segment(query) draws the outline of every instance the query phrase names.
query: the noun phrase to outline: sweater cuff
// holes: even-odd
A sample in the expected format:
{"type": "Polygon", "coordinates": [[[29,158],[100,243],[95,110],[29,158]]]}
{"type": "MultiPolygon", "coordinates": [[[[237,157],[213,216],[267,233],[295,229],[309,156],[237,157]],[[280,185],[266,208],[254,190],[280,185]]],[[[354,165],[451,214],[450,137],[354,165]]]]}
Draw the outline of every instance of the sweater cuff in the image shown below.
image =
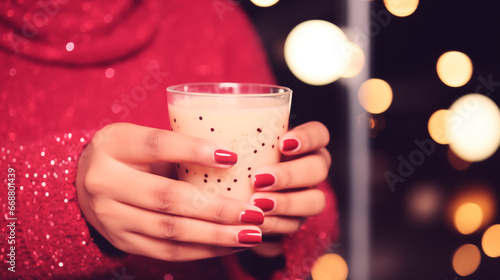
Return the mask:
{"type": "MultiPolygon", "coordinates": [[[[75,275],[82,276],[90,276],[89,271],[103,273],[109,272],[110,278],[112,269],[122,263],[119,257],[107,255],[97,246],[78,205],[75,186],[77,165],[82,150],[89,141],[89,137],[80,133],[68,133],[63,135],[53,136],[25,146],[5,147],[0,147],[0,169],[4,172],[13,171],[15,178],[15,188],[14,192],[15,208],[11,216],[15,224],[15,244],[11,244],[15,249],[15,272],[2,269],[0,278],[5,279],[12,277],[22,278],[26,276],[45,278],[70,278],[75,275]]],[[[0,208],[3,214],[10,213],[8,199],[3,194],[0,198],[0,208]]],[[[8,227],[2,226],[0,232],[1,236],[13,235],[8,227]]],[[[5,179],[1,189],[7,188],[8,183],[5,179]]],[[[0,260],[6,255],[2,253],[0,260]]]]}

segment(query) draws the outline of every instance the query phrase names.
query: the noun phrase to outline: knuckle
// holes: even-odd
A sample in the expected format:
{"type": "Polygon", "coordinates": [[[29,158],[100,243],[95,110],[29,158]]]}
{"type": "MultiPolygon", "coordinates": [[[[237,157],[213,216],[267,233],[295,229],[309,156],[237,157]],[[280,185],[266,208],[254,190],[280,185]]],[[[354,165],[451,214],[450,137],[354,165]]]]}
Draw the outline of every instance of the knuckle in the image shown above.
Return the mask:
{"type": "Polygon", "coordinates": [[[203,140],[199,139],[194,139],[188,143],[188,149],[190,157],[190,159],[195,160],[203,159],[205,156],[204,151],[205,153],[205,149],[201,148],[204,144],[203,140]]]}
{"type": "MultiPolygon", "coordinates": [[[[96,200],[92,203],[91,207],[95,217],[97,221],[101,224],[107,224],[106,220],[107,221],[109,221],[110,215],[109,209],[106,203],[101,203],[104,201],[100,200],[96,200]]],[[[107,228],[104,225],[103,228],[107,228]]]]}
{"type": "Polygon", "coordinates": [[[128,242],[122,238],[119,237],[115,235],[109,235],[106,237],[109,242],[112,245],[116,248],[122,251],[129,253],[135,253],[136,249],[130,242],[128,242]]]}
{"type": "Polygon", "coordinates": [[[150,155],[153,157],[151,158],[157,159],[161,158],[161,153],[162,153],[161,149],[160,140],[162,136],[162,132],[161,130],[157,130],[155,129],[147,134],[145,137],[144,142],[146,148],[146,152],[150,155]]]}
{"type": "Polygon", "coordinates": [[[291,222],[287,230],[288,231],[284,233],[286,234],[292,234],[298,231],[299,231],[301,224],[302,224],[300,220],[296,219],[296,220],[291,222]]]}
{"type": "Polygon", "coordinates": [[[294,182],[294,175],[293,168],[283,168],[277,175],[279,176],[278,180],[282,186],[282,188],[286,188],[292,183],[290,182],[294,182]]]}
{"type": "Polygon", "coordinates": [[[332,161],[332,157],[330,153],[326,148],[322,148],[321,150],[320,148],[320,154],[324,156],[323,157],[325,161],[326,165],[328,169],[331,167],[332,161]]]}
{"type": "Polygon", "coordinates": [[[322,123],[318,121],[312,121],[311,123],[311,127],[313,127],[321,137],[323,139],[327,140],[328,143],[330,139],[330,134],[328,128],[322,123]]]}
{"type": "Polygon", "coordinates": [[[326,141],[326,143],[329,143],[330,139],[330,134],[328,129],[323,123],[319,122],[316,121],[316,124],[321,132],[323,136],[326,141]]]}
{"type": "Polygon", "coordinates": [[[318,197],[314,205],[315,205],[315,210],[313,214],[313,216],[320,214],[325,208],[326,206],[326,196],[324,192],[320,190],[316,189],[317,195],[318,197]]]}
{"type": "Polygon", "coordinates": [[[183,260],[183,258],[181,254],[182,248],[182,247],[181,243],[177,242],[171,242],[167,247],[165,254],[166,254],[168,260],[174,262],[178,262],[183,260]]]}
{"type": "Polygon", "coordinates": [[[283,194],[278,205],[280,205],[280,214],[286,215],[290,213],[290,212],[292,205],[290,196],[286,194],[283,194]]]}
{"type": "Polygon", "coordinates": [[[182,220],[184,218],[168,215],[163,215],[163,216],[160,220],[159,231],[160,229],[160,236],[161,238],[170,239],[176,239],[180,237],[182,220]]]}
{"type": "Polygon", "coordinates": [[[212,243],[214,244],[218,244],[222,243],[224,238],[224,234],[223,234],[222,230],[218,229],[214,229],[211,235],[212,239],[212,243]]]}
{"type": "Polygon", "coordinates": [[[155,209],[161,212],[167,213],[171,212],[179,198],[180,194],[176,185],[170,184],[160,187],[156,189],[153,193],[153,205],[155,209]]]}
{"type": "Polygon", "coordinates": [[[221,203],[216,206],[214,214],[214,221],[217,223],[225,223],[227,220],[227,214],[229,211],[228,207],[227,207],[226,203],[221,203]]]}
{"type": "Polygon", "coordinates": [[[282,230],[280,232],[281,227],[280,225],[281,223],[281,218],[277,217],[274,217],[270,222],[267,227],[267,230],[270,232],[277,233],[281,232],[282,230]]]}
{"type": "Polygon", "coordinates": [[[91,140],[91,143],[94,147],[98,147],[104,144],[109,136],[114,131],[118,128],[124,125],[125,124],[119,123],[113,123],[105,126],[94,134],[91,140]]]}
{"type": "Polygon", "coordinates": [[[89,194],[93,195],[97,194],[101,192],[103,188],[102,187],[103,183],[101,177],[100,175],[99,177],[99,171],[92,167],[89,167],[83,179],[83,184],[86,190],[89,194]]]}

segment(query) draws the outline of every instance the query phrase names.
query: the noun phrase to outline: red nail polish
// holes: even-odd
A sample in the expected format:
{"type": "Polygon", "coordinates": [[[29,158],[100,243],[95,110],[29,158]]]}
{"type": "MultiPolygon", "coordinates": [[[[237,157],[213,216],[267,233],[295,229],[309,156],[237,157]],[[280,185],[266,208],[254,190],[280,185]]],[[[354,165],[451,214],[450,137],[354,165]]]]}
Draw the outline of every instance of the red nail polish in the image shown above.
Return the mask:
{"type": "Polygon", "coordinates": [[[274,184],[275,182],[275,177],[271,174],[257,174],[256,176],[255,174],[254,187],[255,188],[262,188],[270,186],[274,184]]]}
{"type": "Polygon", "coordinates": [[[295,139],[287,139],[283,141],[283,151],[292,151],[296,149],[299,145],[299,142],[295,139]]]}
{"type": "Polygon", "coordinates": [[[264,215],[260,212],[252,210],[246,210],[241,213],[240,220],[242,223],[246,223],[258,225],[262,224],[264,221],[264,215]]]}
{"type": "Polygon", "coordinates": [[[260,231],[256,230],[241,230],[238,234],[238,242],[242,244],[260,244],[262,241],[262,235],[260,231]]]}
{"type": "Polygon", "coordinates": [[[222,164],[235,164],[237,161],[237,154],[233,153],[233,152],[221,149],[217,149],[214,153],[214,159],[217,163],[222,164]]]}
{"type": "Polygon", "coordinates": [[[274,201],[270,199],[264,198],[259,198],[254,200],[253,204],[258,207],[264,211],[271,211],[274,207],[274,201]]]}

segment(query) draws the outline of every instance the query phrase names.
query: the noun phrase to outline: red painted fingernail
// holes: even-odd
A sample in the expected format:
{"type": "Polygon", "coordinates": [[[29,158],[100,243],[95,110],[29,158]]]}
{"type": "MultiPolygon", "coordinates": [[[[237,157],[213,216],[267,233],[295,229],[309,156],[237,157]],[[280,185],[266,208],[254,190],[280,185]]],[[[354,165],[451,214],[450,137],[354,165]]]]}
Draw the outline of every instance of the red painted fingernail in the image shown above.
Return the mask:
{"type": "Polygon", "coordinates": [[[242,244],[260,244],[262,241],[262,235],[260,231],[256,230],[241,230],[238,234],[238,242],[242,244]]]}
{"type": "Polygon", "coordinates": [[[235,164],[237,161],[237,154],[233,152],[221,149],[217,149],[214,153],[214,159],[217,163],[222,164],[235,164]]]}
{"type": "Polygon", "coordinates": [[[261,188],[268,187],[274,184],[275,182],[275,177],[271,174],[258,174],[254,176],[255,180],[254,181],[254,188],[261,188]]]}
{"type": "Polygon", "coordinates": [[[260,212],[252,210],[246,210],[241,213],[240,220],[242,223],[246,223],[258,225],[262,224],[264,221],[264,215],[260,212]]]}
{"type": "Polygon", "coordinates": [[[274,207],[274,201],[270,199],[264,198],[259,198],[254,200],[253,204],[258,207],[264,211],[271,211],[274,207]]]}
{"type": "Polygon", "coordinates": [[[287,139],[283,141],[283,151],[292,151],[296,149],[299,145],[299,144],[298,140],[294,139],[287,139]]]}

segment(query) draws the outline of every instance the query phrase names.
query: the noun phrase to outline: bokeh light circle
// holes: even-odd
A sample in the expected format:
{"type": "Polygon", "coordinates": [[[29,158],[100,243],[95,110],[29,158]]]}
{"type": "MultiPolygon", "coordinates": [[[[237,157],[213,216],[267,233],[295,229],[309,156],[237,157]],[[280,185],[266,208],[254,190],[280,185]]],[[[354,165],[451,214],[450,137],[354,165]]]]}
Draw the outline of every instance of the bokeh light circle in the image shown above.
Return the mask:
{"type": "Polygon", "coordinates": [[[457,274],[461,276],[466,276],[470,275],[476,271],[479,266],[481,260],[481,256],[480,251],[475,245],[471,244],[464,244],[456,250],[453,256],[452,263],[454,269],[457,274]]]}
{"type": "Polygon", "coordinates": [[[436,220],[441,212],[443,201],[443,195],[440,190],[438,185],[434,183],[420,183],[409,191],[407,198],[406,205],[409,217],[414,223],[422,225],[429,224],[436,220]]]}
{"type": "Polygon", "coordinates": [[[358,98],[361,105],[365,110],[373,114],[379,114],[386,111],[392,103],[393,94],[390,85],[386,81],[379,79],[373,78],[364,82],[360,87],[358,93],[358,98]]]}
{"type": "Polygon", "coordinates": [[[293,74],[299,79],[307,84],[316,85],[323,85],[331,83],[337,80],[345,71],[349,63],[350,57],[349,55],[350,47],[349,41],[341,29],[335,25],[329,22],[321,20],[309,20],[298,25],[290,32],[286,39],[284,47],[284,54],[287,65],[293,74]]]}
{"type": "Polygon", "coordinates": [[[350,42],[347,44],[348,48],[347,53],[349,56],[349,63],[346,68],[344,72],[340,75],[343,78],[351,78],[359,74],[362,70],[365,64],[365,55],[363,51],[360,46],[354,43],[350,42]]]}
{"type": "Polygon", "coordinates": [[[257,6],[262,7],[269,7],[277,3],[280,0],[251,0],[252,3],[257,6]]]}
{"type": "Polygon", "coordinates": [[[446,124],[446,133],[449,139],[449,143],[456,155],[467,161],[472,162],[481,161],[486,159],[492,155],[498,148],[500,144],[500,111],[498,107],[492,100],[485,96],[480,94],[468,94],[455,101],[450,108],[450,112],[446,124]]]}
{"type": "Polygon", "coordinates": [[[316,260],[311,270],[311,275],[313,280],[343,280],[347,279],[348,273],[348,267],[345,261],[340,255],[336,254],[325,254],[316,260]]]}
{"type": "Polygon", "coordinates": [[[465,235],[470,234],[478,230],[481,225],[483,221],[483,213],[481,207],[474,203],[468,202],[459,206],[455,214],[454,221],[455,226],[459,232],[465,235]]]}
{"type": "Polygon", "coordinates": [[[485,254],[488,256],[493,258],[500,257],[500,224],[496,224],[491,226],[484,232],[482,239],[482,248],[485,254]]]}
{"type": "Polygon", "coordinates": [[[481,220],[481,224],[478,230],[482,230],[489,225],[495,220],[497,213],[497,198],[490,185],[474,182],[476,183],[470,183],[463,185],[457,187],[461,190],[454,195],[448,206],[447,215],[450,222],[456,227],[455,222],[457,212],[459,208],[468,203],[472,203],[478,205],[481,209],[482,216],[481,220]]]}
{"type": "Polygon", "coordinates": [[[387,10],[392,14],[399,17],[405,17],[410,15],[414,13],[418,6],[419,2],[419,0],[384,0],[384,3],[387,10]]]}
{"type": "Polygon", "coordinates": [[[428,124],[428,131],[432,139],[436,142],[440,144],[448,144],[449,142],[446,132],[446,122],[449,112],[448,110],[443,109],[437,111],[433,113],[429,119],[428,124]]]}
{"type": "Polygon", "coordinates": [[[442,82],[447,85],[451,87],[459,87],[465,85],[470,79],[472,75],[473,71],[473,65],[469,57],[465,54],[461,52],[455,51],[450,51],[441,55],[438,60],[436,67],[437,73],[442,82]]]}

